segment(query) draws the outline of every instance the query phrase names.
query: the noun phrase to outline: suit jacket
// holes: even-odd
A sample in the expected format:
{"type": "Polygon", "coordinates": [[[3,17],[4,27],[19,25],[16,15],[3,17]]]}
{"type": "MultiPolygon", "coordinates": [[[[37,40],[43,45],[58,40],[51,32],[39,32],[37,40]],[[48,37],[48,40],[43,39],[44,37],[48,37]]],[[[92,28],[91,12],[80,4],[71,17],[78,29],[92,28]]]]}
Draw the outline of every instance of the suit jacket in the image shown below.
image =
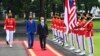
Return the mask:
{"type": "Polygon", "coordinates": [[[26,22],[26,32],[28,33],[32,33],[36,32],[37,28],[36,22],[33,20],[32,19],[32,24],[28,19],[26,22]]]}
{"type": "Polygon", "coordinates": [[[47,24],[44,24],[44,28],[41,24],[40,22],[37,27],[37,35],[38,33],[41,37],[41,35],[46,35],[44,36],[48,35],[48,28],[47,24]]]}

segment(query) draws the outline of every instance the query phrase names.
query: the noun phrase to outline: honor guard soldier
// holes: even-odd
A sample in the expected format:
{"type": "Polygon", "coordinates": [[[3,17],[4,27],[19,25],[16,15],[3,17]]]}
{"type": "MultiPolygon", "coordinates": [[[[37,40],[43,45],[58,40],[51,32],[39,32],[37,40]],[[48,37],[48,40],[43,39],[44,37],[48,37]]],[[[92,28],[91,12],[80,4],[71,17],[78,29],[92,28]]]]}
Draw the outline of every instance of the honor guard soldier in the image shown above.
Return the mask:
{"type": "Polygon", "coordinates": [[[7,20],[6,18],[4,24],[4,28],[6,31],[6,43],[11,47],[12,47],[13,41],[13,34],[15,33],[16,29],[16,21],[13,17],[12,19],[12,14],[10,13],[9,12],[8,16],[7,20]]]}
{"type": "Polygon", "coordinates": [[[82,16],[81,19],[81,23],[79,25],[79,38],[78,36],[79,44],[80,48],[82,52],[78,54],[83,55],[85,54],[85,46],[84,37],[85,33],[84,35],[85,31],[83,26],[86,24],[85,16],[82,16]]]}
{"type": "Polygon", "coordinates": [[[87,23],[88,23],[86,26],[86,30],[85,28],[86,32],[85,30],[85,36],[88,42],[89,55],[87,56],[93,56],[94,51],[93,38],[93,25],[92,16],[89,12],[89,15],[87,19],[87,23]]]}

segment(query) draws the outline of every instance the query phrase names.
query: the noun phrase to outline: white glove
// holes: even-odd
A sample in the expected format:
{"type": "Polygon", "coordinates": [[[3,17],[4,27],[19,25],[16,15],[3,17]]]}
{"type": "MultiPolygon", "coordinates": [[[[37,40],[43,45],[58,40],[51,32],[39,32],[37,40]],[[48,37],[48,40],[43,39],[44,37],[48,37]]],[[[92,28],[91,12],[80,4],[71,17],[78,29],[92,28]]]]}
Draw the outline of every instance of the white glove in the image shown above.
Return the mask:
{"type": "Polygon", "coordinates": [[[5,25],[4,27],[4,31],[6,29],[5,25]]]}
{"type": "Polygon", "coordinates": [[[12,31],[15,33],[17,31],[12,31]]]}

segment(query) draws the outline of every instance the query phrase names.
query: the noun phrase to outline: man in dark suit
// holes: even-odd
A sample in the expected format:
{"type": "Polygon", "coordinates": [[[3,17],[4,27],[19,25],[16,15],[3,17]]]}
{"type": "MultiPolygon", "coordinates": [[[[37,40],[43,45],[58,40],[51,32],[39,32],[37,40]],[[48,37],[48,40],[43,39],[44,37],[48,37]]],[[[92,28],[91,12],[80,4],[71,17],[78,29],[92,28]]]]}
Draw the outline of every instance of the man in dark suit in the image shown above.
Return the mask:
{"type": "Polygon", "coordinates": [[[41,22],[38,24],[37,29],[37,34],[39,35],[40,45],[40,46],[42,50],[46,50],[46,38],[48,35],[48,27],[46,23],[44,21],[44,17],[40,17],[41,22]]]}
{"type": "Polygon", "coordinates": [[[30,50],[33,46],[34,38],[34,34],[36,34],[36,31],[37,27],[36,23],[32,18],[32,16],[29,16],[29,18],[26,22],[26,30],[28,37],[28,47],[30,50]]]}

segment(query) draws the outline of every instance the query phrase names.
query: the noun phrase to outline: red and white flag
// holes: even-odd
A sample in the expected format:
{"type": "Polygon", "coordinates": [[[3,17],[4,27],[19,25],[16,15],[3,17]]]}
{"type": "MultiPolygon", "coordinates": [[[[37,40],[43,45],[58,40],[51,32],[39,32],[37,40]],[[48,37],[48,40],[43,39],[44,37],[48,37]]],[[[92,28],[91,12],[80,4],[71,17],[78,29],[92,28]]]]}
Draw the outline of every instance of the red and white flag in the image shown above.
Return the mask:
{"type": "Polygon", "coordinates": [[[71,29],[77,25],[77,13],[76,0],[65,0],[65,7],[64,18],[64,22],[66,26],[66,31],[68,34],[69,29],[71,29]]]}

